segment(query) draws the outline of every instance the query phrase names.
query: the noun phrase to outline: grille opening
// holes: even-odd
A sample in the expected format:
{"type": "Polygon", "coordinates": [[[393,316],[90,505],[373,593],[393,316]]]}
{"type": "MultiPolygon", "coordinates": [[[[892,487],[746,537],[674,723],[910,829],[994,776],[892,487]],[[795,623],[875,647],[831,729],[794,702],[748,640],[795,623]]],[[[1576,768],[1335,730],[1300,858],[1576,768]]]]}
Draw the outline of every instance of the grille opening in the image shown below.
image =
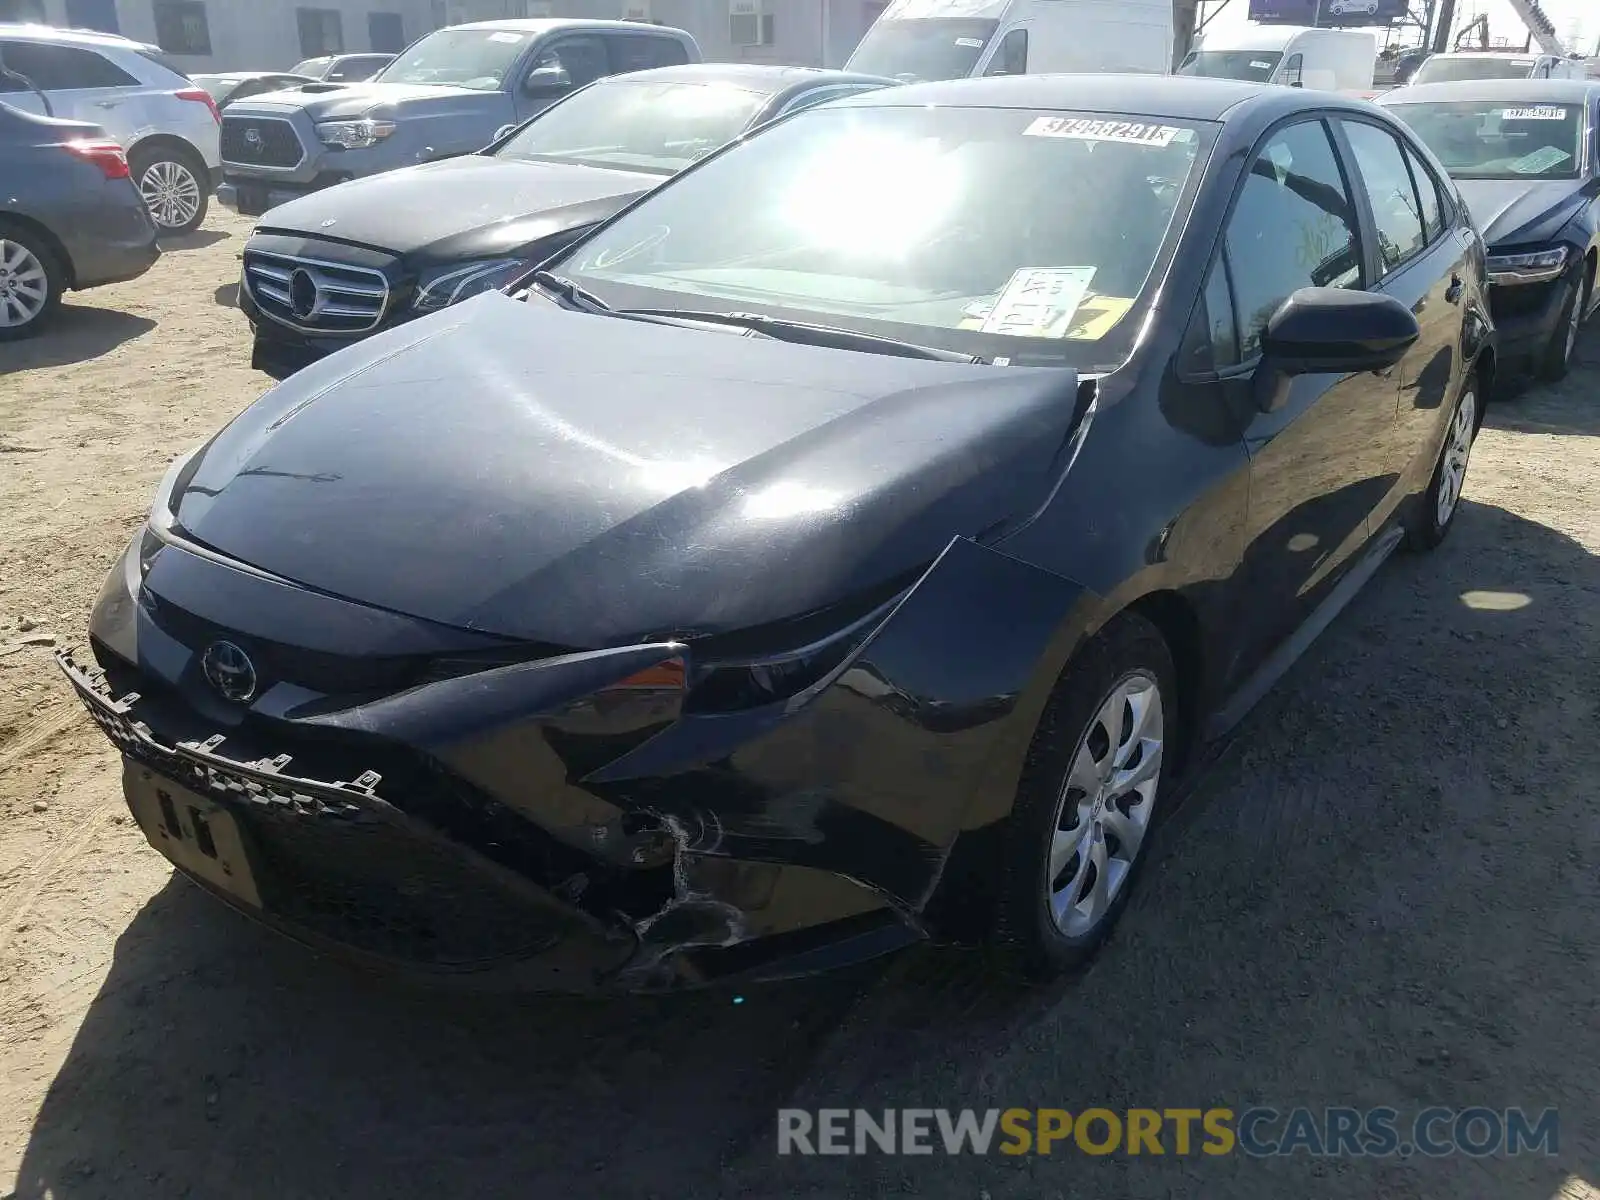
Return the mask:
{"type": "Polygon", "coordinates": [[[289,169],[299,165],[304,160],[304,148],[293,125],[283,118],[230,116],[224,114],[220,130],[220,154],[223,161],[245,167],[272,167],[289,169]]]}

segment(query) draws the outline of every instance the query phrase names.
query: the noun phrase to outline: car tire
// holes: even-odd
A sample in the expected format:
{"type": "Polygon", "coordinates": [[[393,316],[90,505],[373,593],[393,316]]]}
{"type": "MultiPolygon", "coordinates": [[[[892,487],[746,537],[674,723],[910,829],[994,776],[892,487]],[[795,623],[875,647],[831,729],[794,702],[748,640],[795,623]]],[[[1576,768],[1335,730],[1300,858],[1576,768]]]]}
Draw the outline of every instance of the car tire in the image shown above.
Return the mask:
{"type": "Polygon", "coordinates": [[[1539,375],[1542,380],[1553,382],[1565,378],[1570,371],[1578,335],[1588,306],[1589,284],[1586,267],[1581,263],[1572,273],[1567,285],[1560,316],[1539,364],[1539,375]]]}
{"type": "Polygon", "coordinates": [[[1427,489],[1419,499],[1406,528],[1408,548],[1421,552],[1430,551],[1441,544],[1453,526],[1470,461],[1470,455],[1481,421],[1483,397],[1480,377],[1474,372],[1463,389],[1453,409],[1440,452],[1427,489]]]}
{"type": "Polygon", "coordinates": [[[1076,653],[1063,672],[1036,729],[1011,813],[1002,831],[1000,869],[991,944],[1005,970],[1032,980],[1048,980],[1086,964],[1103,944],[1125,908],[1150,847],[1157,815],[1168,793],[1180,728],[1173,657],[1160,633],[1146,620],[1131,612],[1117,617],[1076,653]]]}
{"type": "Polygon", "coordinates": [[[206,217],[210,200],[209,172],[197,155],[190,151],[163,144],[155,147],[136,151],[130,158],[131,174],[160,233],[168,235],[188,233],[198,228],[206,217]]]}
{"type": "Polygon", "coordinates": [[[0,341],[13,341],[31,336],[46,324],[59,306],[65,287],[65,273],[52,247],[32,229],[0,219],[0,341]]]}

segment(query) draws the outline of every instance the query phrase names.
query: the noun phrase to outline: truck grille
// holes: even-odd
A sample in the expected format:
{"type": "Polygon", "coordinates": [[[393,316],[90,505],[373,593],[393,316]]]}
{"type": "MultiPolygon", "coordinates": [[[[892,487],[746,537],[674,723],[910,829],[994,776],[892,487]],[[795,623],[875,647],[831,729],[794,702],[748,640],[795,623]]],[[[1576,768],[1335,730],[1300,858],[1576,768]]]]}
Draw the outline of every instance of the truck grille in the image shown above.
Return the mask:
{"type": "Polygon", "coordinates": [[[374,269],[245,249],[243,282],[261,312],[282,324],[304,331],[337,334],[359,334],[373,329],[382,321],[388,301],[388,282],[384,274],[374,269]]]}
{"type": "Polygon", "coordinates": [[[222,119],[220,135],[220,151],[222,160],[245,168],[260,167],[291,169],[303,162],[305,151],[291,122],[282,118],[226,116],[222,119]]]}

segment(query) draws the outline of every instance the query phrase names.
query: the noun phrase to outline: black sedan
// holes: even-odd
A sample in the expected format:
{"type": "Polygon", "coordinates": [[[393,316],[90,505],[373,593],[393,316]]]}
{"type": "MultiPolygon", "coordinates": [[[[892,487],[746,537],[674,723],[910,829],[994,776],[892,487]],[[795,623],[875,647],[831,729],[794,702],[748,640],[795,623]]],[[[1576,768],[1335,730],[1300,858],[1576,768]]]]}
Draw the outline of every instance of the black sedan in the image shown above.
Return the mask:
{"type": "Polygon", "coordinates": [[[791,975],[929,939],[986,939],[1021,971],[1047,976],[1092,954],[1123,910],[1175,786],[1401,543],[1427,550],[1449,533],[1495,360],[1481,248],[1433,155],[1377,107],[1301,90],[1190,78],[1034,76],[911,85],[817,107],[705,160],[601,228],[512,294],[489,293],[324,361],[271,392],[173,467],[93,612],[89,656],[62,656],[69,679],[124,757],[127,802],[152,843],[217,896],[308,942],[374,960],[463,969],[503,965],[558,986],[644,988],[791,975]]]}
{"type": "Polygon", "coordinates": [[[56,311],[66,290],[90,288],[134,278],[148,270],[160,257],[156,228],[130,174],[129,162],[120,146],[99,125],[39,116],[0,103],[0,341],[18,340],[38,332],[56,311]]]}
{"type": "Polygon", "coordinates": [[[740,135],[781,116],[833,99],[892,84],[891,80],[817,69],[739,64],[695,64],[646,70],[596,81],[500,137],[483,152],[355,180],[282,205],[266,213],[246,246],[239,302],[255,332],[252,365],[279,379],[322,356],[378,331],[505,284],[676,173],[740,135]]]}
{"type": "Polygon", "coordinates": [[[1488,246],[1492,309],[1508,365],[1530,366],[1545,379],[1559,379],[1568,373],[1581,325],[1600,300],[1594,285],[1600,252],[1600,163],[1595,152],[1595,130],[1600,129],[1600,82],[1569,80],[1489,80],[1414,86],[1387,96],[1381,102],[1416,131],[1452,175],[1488,246]]]}

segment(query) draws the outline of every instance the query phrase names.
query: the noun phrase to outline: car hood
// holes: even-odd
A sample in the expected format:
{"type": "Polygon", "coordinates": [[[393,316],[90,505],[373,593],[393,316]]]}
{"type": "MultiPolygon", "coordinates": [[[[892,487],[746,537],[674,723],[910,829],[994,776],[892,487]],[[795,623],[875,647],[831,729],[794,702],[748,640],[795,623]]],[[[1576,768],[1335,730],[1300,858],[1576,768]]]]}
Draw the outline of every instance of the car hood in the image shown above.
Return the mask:
{"type": "Polygon", "coordinates": [[[1468,180],[1457,180],[1459,189],[1488,246],[1534,245],[1554,239],[1583,203],[1582,182],[1575,180],[1468,180]]]}
{"type": "Polygon", "coordinates": [[[429,318],[391,330],[304,369],[241,414],[200,453],[170,503],[180,531],[217,552],[305,586],[435,622],[577,648],[614,645],[663,634],[690,636],[748,628],[812,612],[903,576],[932,561],[956,535],[977,536],[1038,510],[1060,474],[1076,412],[1076,375],[1071,370],[970,366],[788,344],[754,337],[587,315],[489,293],[429,318]]]}
{"type": "Polygon", "coordinates": [[[562,230],[605,219],[634,198],[664,182],[663,176],[570,164],[522,161],[481,155],[469,155],[365,177],[312,193],[269,211],[258,226],[263,231],[338,238],[405,254],[446,257],[509,250],[562,230]]]}
{"type": "Polygon", "coordinates": [[[255,111],[280,114],[287,110],[304,111],[314,121],[367,117],[390,118],[394,116],[461,111],[484,111],[503,103],[505,98],[501,93],[448,86],[371,83],[352,83],[334,90],[309,92],[290,90],[261,94],[228,107],[229,116],[243,116],[255,111]]]}

